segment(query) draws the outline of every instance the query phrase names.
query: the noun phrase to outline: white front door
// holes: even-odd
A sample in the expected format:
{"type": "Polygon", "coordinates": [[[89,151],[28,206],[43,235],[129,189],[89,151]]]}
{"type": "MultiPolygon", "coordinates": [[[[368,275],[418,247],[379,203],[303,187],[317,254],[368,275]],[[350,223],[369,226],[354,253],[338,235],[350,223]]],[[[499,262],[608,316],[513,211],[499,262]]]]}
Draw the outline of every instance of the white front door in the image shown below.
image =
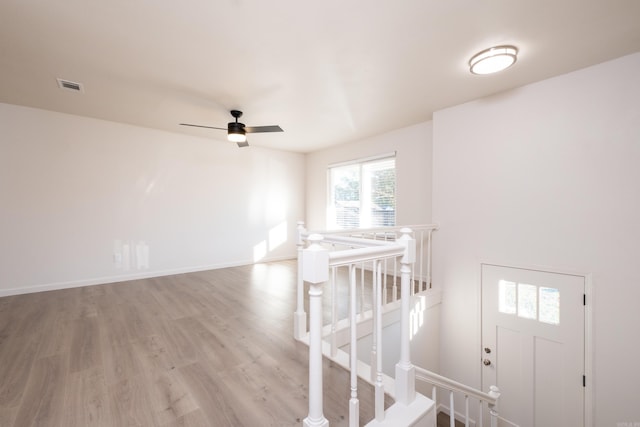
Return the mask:
{"type": "Polygon", "coordinates": [[[501,392],[498,409],[501,418],[509,422],[501,421],[499,425],[515,425],[523,427],[549,427],[584,426],[585,307],[584,303],[585,277],[537,270],[482,264],[482,374],[483,388],[486,392],[490,385],[497,385],[501,392]]]}

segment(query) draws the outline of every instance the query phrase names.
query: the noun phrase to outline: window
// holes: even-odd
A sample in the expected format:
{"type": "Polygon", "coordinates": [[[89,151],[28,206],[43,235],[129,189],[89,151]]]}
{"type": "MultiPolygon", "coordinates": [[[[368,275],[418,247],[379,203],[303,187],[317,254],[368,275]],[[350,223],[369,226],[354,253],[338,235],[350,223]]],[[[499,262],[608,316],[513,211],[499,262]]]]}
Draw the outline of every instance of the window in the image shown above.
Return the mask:
{"type": "Polygon", "coordinates": [[[537,320],[540,322],[555,325],[560,324],[560,294],[559,289],[548,287],[517,283],[504,280],[500,280],[498,284],[498,311],[507,314],[513,314],[523,318],[537,320]]]}
{"type": "Polygon", "coordinates": [[[499,311],[503,313],[512,314],[517,314],[516,304],[517,300],[516,287],[516,283],[503,280],[499,280],[499,311]]]}
{"type": "Polygon", "coordinates": [[[329,197],[327,213],[327,229],[368,228],[395,225],[395,184],[396,180],[395,167],[395,155],[382,158],[371,159],[352,163],[333,166],[329,168],[329,197]]]}

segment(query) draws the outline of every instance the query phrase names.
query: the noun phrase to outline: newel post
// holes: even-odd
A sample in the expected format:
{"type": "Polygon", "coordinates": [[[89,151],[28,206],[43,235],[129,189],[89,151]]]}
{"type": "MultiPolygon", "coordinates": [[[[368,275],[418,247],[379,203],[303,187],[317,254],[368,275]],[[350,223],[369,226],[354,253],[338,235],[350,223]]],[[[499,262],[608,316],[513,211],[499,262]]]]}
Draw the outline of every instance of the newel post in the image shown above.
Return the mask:
{"type": "Polygon", "coordinates": [[[303,280],[310,284],[309,295],[309,415],[303,421],[303,427],[328,427],[329,423],[323,414],[323,377],[322,354],[322,285],[328,280],[329,270],[329,251],[319,244],[323,239],[322,235],[314,234],[307,239],[311,242],[309,247],[303,250],[302,261],[303,280]]]}
{"type": "Polygon", "coordinates": [[[302,274],[303,274],[302,256],[305,243],[303,235],[306,231],[303,221],[298,221],[297,230],[297,268],[297,306],[294,315],[294,338],[298,340],[302,339],[306,333],[306,314],[304,310],[304,283],[302,274]]]}
{"type": "Polygon", "coordinates": [[[415,398],[415,369],[410,359],[410,332],[409,328],[410,316],[411,281],[412,265],[415,261],[416,245],[415,239],[411,237],[412,230],[408,228],[404,228],[400,230],[401,236],[396,241],[405,247],[404,255],[401,260],[401,348],[400,360],[396,365],[395,375],[396,395],[396,401],[406,405],[411,404],[415,398]]]}
{"type": "Polygon", "coordinates": [[[489,405],[489,411],[491,423],[491,427],[498,427],[498,420],[499,416],[498,411],[498,400],[501,394],[497,386],[490,386],[488,394],[496,400],[496,403],[492,405],[489,405]]]}

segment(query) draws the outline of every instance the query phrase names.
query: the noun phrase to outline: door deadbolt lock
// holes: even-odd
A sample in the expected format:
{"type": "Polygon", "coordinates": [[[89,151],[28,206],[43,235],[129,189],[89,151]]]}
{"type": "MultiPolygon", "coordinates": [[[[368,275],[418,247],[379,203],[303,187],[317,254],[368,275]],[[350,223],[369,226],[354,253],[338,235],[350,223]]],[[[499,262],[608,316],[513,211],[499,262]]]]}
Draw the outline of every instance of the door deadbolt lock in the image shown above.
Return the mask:
{"type": "Polygon", "coordinates": [[[491,353],[491,349],[489,347],[485,347],[484,350],[484,351],[486,354],[490,354],[491,353]]]}
{"type": "Polygon", "coordinates": [[[489,366],[491,365],[491,361],[489,359],[485,359],[484,358],[483,363],[485,366],[489,366]]]}

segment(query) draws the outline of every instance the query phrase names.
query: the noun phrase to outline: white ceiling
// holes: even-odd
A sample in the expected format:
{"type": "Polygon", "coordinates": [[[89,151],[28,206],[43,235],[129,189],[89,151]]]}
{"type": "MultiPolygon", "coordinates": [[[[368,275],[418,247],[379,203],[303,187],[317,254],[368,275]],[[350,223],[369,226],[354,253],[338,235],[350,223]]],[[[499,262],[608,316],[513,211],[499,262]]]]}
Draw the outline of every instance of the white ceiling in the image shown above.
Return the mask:
{"type": "Polygon", "coordinates": [[[433,111],[640,51],[640,0],[327,0],[314,2],[298,0],[66,0],[62,1],[0,0],[0,101],[211,138],[212,142],[225,141],[225,132],[178,126],[183,122],[225,127],[232,108],[244,110],[243,122],[250,126],[279,124],[286,132],[250,135],[250,145],[304,152],[362,138],[430,119],[433,111]],[[514,44],[521,50],[517,64],[505,72],[491,76],[472,76],[466,64],[474,53],[497,44],[514,44]],[[78,94],[58,89],[56,77],[82,83],[86,92],[78,94]]]}

